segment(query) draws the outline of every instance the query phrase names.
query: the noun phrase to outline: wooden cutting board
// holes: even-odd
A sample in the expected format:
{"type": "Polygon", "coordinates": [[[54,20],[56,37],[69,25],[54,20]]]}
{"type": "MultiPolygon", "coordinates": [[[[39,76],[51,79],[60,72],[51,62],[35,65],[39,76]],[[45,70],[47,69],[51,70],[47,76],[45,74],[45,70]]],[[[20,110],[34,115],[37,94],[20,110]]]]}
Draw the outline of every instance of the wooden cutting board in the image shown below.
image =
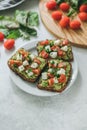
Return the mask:
{"type": "MultiPolygon", "coordinates": [[[[52,17],[51,16],[52,11],[49,11],[46,7],[46,5],[45,7],[47,1],[50,1],[48,0],[40,0],[39,5],[40,14],[43,22],[47,29],[53,34],[57,37],[60,38],[66,38],[68,39],[73,43],[71,44],[79,47],[85,47],[86,49],[87,45],[87,22],[81,22],[81,29],[77,30],[75,30],[75,31],[69,28],[67,29],[61,28],[59,24],[58,25],[58,21],[54,21],[52,17]]],[[[75,16],[74,20],[75,19],[79,19],[78,16],[75,16]]]]}

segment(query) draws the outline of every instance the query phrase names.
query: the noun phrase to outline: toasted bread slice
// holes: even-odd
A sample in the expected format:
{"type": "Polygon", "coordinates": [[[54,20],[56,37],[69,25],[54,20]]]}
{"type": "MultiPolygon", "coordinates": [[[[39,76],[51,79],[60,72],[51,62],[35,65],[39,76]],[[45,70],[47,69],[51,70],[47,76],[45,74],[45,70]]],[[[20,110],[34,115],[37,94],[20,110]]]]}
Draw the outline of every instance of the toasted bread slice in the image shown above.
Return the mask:
{"type": "Polygon", "coordinates": [[[72,71],[72,68],[71,63],[62,61],[63,60],[50,60],[48,61],[48,65],[45,69],[43,73],[42,71],[42,75],[37,86],[39,89],[45,90],[58,92],[62,92],[67,86],[67,84],[70,79],[72,71]]]}
{"type": "Polygon", "coordinates": [[[13,71],[23,79],[30,82],[35,82],[38,78],[45,66],[46,66],[47,62],[46,60],[40,57],[30,53],[31,52],[26,51],[26,50],[22,48],[20,49],[8,60],[8,64],[9,68],[13,71]]]}
{"type": "Polygon", "coordinates": [[[70,42],[66,39],[58,39],[56,40],[46,40],[38,42],[37,47],[38,55],[43,58],[46,59],[61,59],[67,61],[72,61],[73,60],[73,56],[72,49],[70,42]]]}

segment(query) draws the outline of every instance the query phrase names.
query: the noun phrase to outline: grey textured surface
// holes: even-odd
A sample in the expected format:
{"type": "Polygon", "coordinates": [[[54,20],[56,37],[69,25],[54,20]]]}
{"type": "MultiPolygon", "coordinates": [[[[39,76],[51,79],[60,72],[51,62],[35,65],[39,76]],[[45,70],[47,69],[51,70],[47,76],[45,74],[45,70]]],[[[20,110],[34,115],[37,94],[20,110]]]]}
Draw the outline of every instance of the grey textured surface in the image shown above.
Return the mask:
{"type": "MultiPolygon", "coordinates": [[[[79,71],[78,76],[75,83],[74,84],[66,93],[59,96],[49,97],[37,97],[26,93],[19,89],[11,80],[9,76],[9,70],[6,63],[8,59],[13,52],[14,50],[10,51],[10,52],[5,50],[2,44],[0,44],[0,130],[87,130],[87,69],[86,71],[87,63],[87,50],[73,47],[74,53],[78,56],[77,60],[79,65],[79,71]]],[[[26,9],[26,10],[30,9],[38,11],[38,0],[27,0],[24,4],[12,9],[5,11],[0,12],[0,14],[12,14],[15,10],[16,9],[26,9]]],[[[54,37],[48,32],[40,21],[40,23],[38,35],[37,39],[41,39],[52,38],[54,37]]],[[[25,41],[20,40],[20,39],[16,41],[15,48],[17,48],[25,42],[25,41]]]]}

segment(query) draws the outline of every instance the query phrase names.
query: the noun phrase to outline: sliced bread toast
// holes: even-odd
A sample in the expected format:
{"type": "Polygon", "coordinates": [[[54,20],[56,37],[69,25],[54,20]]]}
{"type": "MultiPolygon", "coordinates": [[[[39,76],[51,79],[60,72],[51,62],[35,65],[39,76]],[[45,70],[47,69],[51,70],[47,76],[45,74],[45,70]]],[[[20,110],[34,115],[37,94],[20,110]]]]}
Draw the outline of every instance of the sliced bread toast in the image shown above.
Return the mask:
{"type": "Polygon", "coordinates": [[[37,86],[39,89],[45,90],[58,92],[62,92],[67,86],[67,84],[70,79],[72,71],[72,68],[71,63],[62,61],[63,60],[50,60],[48,61],[48,65],[45,69],[43,73],[42,71],[41,79],[40,77],[39,82],[37,86]]]}
{"type": "Polygon", "coordinates": [[[46,66],[47,62],[46,60],[29,52],[22,48],[20,49],[8,60],[8,64],[9,68],[13,71],[23,79],[29,82],[35,82],[38,78],[45,66],[46,66]]]}
{"type": "Polygon", "coordinates": [[[70,41],[66,39],[49,40],[48,39],[43,41],[38,42],[37,47],[38,55],[43,58],[46,59],[61,59],[67,61],[72,61],[73,59],[72,46],[71,48],[70,41]]]}

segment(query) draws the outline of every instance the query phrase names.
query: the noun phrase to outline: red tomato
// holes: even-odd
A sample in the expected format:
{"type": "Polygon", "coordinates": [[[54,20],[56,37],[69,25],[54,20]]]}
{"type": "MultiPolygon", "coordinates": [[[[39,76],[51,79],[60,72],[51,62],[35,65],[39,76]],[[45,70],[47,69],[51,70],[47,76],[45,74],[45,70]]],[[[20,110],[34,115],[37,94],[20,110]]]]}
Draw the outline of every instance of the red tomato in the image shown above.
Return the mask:
{"type": "Polygon", "coordinates": [[[28,52],[27,52],[24,50],[19,50],[19,53],[22,54],[23,57],[27,57],[28,56],[28,52]]]}
{"type": "Polygon", "coordinates": [[[62,43],[62,45],[68,45],[69,43],[69,42],[66,38],[62,43]]]}
{"type": "Polygon", "coordinates": [[[51,0],[46,3],[46,7],[50,10],[51,10],[55,9],[57,5],[56,1],[52,0],[51,0]]]}
{"type": "Polygon", "coordinates": [[[60,9],[63,11],[67,12],[69,10],[70,6],[68,3],[64,2],[60,4],[60,9]]]}
{"type": "Polygon", "coordinates": [[[39,54],[43,57],[41,58],[48,58],[49,54],[45,51],[44,50],[39,54]]]}
{"type": "Polygon", "coordinates": [[[9,50],[13,48],[15,43],[15,40],[13,39],[9,39],[4,42],[4,47],[9,50]]]}
{"type": "Polygon", "coordinates": [[[49,76],[47,77],[53,78],[54,76],[54,75],[50,73],[46,74],[49,76]]]}
{"type": "Polygon", "coordinates": [[[35,57],[34,62],[35,62],[39,64],[42,62],[38,59],[36,58],[35,57]]]}
{"type": "Polygon", "coordinates": [[[63,56],[63,51],[62,50],[58,50],[58,56],[63,56]]]}
{"type": "Polygon", "coordinates": [[[82,4],[84,5],[81,5],[79,9],[81,13],[82,12],[87,12],[87,4],[82,4]]]}
{"type": "Polygon", "coordinates": [[[85,12],[80,12],[78,15],[81,21],[87,21],[87,13],[85,12]]]}
{"type": "Polygon", "coordinates": [[[51,50],[56,51],[60,48],[59,47],[55,45],[51,47],[51,50]]]}
{"type": "Polygon", "coordinates": [[[62,12],[58,11],[54,11],[52,14],[52,18],[55,20],[60,20],[62,17],[62,12]]]}
{"type": "Polygon", "coordinates": [[[58,64],[58,68],[62,68],[66,65],[62,62],[61,62],[58,64]]]}
{"type": "Polygon", "coordinates": [[[40,69],[33,69],[33,71],[32,69],[33,73],[37,74],[38,76],[40,73],[40,69]]]}
{"type": "Polygon", "coordinates": [[[70,28],[73,29],[79,29],[81,25],[81,24],[78,20],[74,20],[70,22],[70,28]]]}
{"type": "Polygon", "coordinates": [[[61,84],[62,83],[66,82],[66,76],[63,74],[62,73],[58,80],[61,84]]]}
{"type": "Polygon", "coordinates": [[[57,68],[57,65],[49,63],[48,66],[53,68],[57,68]]]}
{"type": "Polygon", "coordinates": [[[54,84],[54,78],[50,78],[48,81],[50,87],[51,86],[54,84]]]}
{"type": "Polygon", "coordinates": [[[15,64],[19,66],[22,65],[22,62],[17,60],[11,60],[9,61],[11,65],[15,64]]]}
{"type": "Polygon", "coordinates": [[[49,41],[47,40],[40,42],[40,45],[45,45],[49,44],[49,41]]]}
{"type": "Polygon", "coordinates": [[[68,27],[70,22],[70,18],[66,16],[64,16],[60,21],[59,23],[61,27],[65,28],[68,27]]]}
{"type": "Polygon", "coordinates": [[[3,41],[4,39],[4,35],[1,31],[0,33],[0,41],[3,41]]]}

